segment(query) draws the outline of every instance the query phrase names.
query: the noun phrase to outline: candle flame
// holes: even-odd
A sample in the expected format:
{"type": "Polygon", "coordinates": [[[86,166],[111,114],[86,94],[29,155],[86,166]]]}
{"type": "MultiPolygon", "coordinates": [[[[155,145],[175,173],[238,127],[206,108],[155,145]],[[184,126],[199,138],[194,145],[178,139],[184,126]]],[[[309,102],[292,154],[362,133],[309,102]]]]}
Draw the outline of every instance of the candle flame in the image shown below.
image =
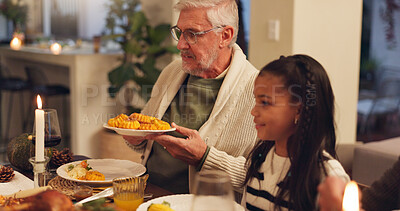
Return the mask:
{"type": "Polygon", "coordinates": [[[42,101],[40,95],[37,95],[37,101],[38,109],[42,109],[42,101]]]}
{"type": "Polygon", "coordinates": [[[359,211],[359,192],[357,184],[355,181],[350,181],[346,186],[343,199],[343,211],[359,211]]]}
{"type": "Polygon", "coordinates": [[[11,49],[15,50],[19,50],[21,49],[22,41],[17,37],[15,37],[11,40],[10,45],[11,49]]]}
{"type": "Polygon", "coordinates": [[[56,55],[59,55],[61,53],[62,47],[59,43],[53,43],[50,47],[51,52],[56,55]]]}

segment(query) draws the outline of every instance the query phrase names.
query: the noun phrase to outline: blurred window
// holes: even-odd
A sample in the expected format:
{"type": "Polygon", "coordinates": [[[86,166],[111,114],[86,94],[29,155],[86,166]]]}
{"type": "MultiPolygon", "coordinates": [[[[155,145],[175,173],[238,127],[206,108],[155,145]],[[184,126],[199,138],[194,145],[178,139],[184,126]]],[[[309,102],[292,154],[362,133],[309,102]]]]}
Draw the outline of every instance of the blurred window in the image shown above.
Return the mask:
{"type": "Polygon", "coordinates": [[[377,141],[400,136],[400,110],[399,112],[400,91],[400,0],[390,0],[386,1],[378,0],[363,0],[363,16],[361,46],[361,57],[359,91],[358,116],[357,135],[357,140],[365,142],[377,141]]]}
{"type": "Polygon", "coordinates": [[[51,32],[57,39],[64,38],[77,38],[78,32],[78,18],[77,20],[78,14],[78,0],[51,0],[51,32]]]}

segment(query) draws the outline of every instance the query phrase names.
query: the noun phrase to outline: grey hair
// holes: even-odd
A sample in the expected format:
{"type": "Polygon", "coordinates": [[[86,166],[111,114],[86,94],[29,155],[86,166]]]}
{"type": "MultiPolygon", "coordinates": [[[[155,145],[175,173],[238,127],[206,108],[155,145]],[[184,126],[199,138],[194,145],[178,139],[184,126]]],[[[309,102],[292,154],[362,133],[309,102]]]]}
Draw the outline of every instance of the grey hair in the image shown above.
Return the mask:
{"type": "Polygon", "coordinates": [[[193,8],[209,8],[207,11],[207,16],[208,20],[212,25],[213,27],[222,26],[231,26],[234,28],[234,32],[232,40],[229,46],[232,47],[236,43],[238,31],[239,25],[238,27],[239,22],[238,9],[237,4],[235,0],[179,0],[179,1],[174,8],[179,11],[186,9],[193,8]]]}

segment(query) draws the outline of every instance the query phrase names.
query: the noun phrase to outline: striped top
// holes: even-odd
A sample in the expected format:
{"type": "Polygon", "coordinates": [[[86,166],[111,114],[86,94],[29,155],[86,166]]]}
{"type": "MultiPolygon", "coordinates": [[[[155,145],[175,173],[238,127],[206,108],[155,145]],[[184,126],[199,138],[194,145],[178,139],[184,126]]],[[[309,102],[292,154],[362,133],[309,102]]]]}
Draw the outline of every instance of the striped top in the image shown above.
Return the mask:
{"type": "MultiPolygon", "coordinates": [[[[274,203],[275,197],[278,193],[280,184],[283,180],[287,173],[290,167],[290,161],[288,157],[282,157],[275,153],[275,147],[273,147],[267,155],[265,161],[261,166],[258,175],[254,178],[249,181],[245,189],[242,201],[242,205],[249,211],[269,210],[274,210],[274,203]]],[[[338,161],[333,158],[325,162],[325,165],[328,175],[331,175],[340,177],[347,182],[351,180],[341,165],[338,161]]],[[[294,206],[286,200],[278,204],[281,208],[282,211],[288,210],[288,208],[294,206]]],[[[327,153],[325,152],[327,156],[332,157],[327,153]]]]}

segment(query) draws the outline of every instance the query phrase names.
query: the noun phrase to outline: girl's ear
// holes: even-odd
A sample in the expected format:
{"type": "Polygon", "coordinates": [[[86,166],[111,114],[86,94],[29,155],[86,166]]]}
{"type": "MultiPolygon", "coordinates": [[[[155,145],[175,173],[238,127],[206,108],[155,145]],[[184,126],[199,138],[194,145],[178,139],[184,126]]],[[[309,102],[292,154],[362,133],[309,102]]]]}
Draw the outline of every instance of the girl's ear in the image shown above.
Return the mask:
{"type": "Polygon", "coordinates": [[[233,38],[234,30],[235,29],[231,26],[226,26],[223,29],[222,33],[221,31],[221,40],[218,47],[223,48],[229,45],[233,38]]]}

